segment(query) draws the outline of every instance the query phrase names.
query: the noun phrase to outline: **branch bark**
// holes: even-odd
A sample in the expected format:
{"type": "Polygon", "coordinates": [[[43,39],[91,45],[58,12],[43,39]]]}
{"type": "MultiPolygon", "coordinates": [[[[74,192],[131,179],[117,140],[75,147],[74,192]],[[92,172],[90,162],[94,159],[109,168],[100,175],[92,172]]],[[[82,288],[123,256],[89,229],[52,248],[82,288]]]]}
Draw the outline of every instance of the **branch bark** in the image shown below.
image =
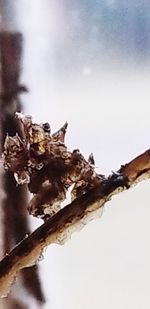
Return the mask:
{"type": "Polygon", "coordinates": [[[6,255],[0,263],[0,296],[2,297],[6,296],[19,270],[30,266],[38,261],[42,253],[44,248],[53,243],[63,244],[68,237],[75,231],[81,228],[91,220],[99,216],[101,213],[102,208],[106,202],[110,200],[112,196],[130,188],[142,180],[150,178],[150,149],[145,152],[127,164],[122,166],[116,173],[112,173],[109,177],[105,178],[101,183],[96,185],[91,189],[77,198],[70,204],[59,211],[52,217],[47,220],[47,221],[31,234],[17,245],[10,253],[6,255]]]}

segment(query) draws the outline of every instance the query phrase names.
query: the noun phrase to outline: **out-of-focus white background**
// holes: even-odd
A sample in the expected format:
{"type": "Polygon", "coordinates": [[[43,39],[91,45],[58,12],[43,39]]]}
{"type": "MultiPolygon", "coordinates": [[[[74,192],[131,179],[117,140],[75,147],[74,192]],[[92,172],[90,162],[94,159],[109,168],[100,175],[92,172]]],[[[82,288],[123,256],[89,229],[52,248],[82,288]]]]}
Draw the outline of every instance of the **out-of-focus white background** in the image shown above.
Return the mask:
{"type": "MultiPolygon", "coordinates": [[[[101,173],[108,174],[149,148],[150,106],[150,6],[149,1],[109,0],[89,1],[57,0],[16,0],[12,7],[8,1],[6,25],[11,28],[17,29],[24,34],[24,55],[22,77],[23,82],[30,88],[30,94],[21,97],[25,107],[25,112],[32,115],[36,122],[50,122],[52,130],[56,130],[67,120],[69,124],[66,140],[69,149],[79,148],[86,157],[93,151],[96,161],[96,165],[101,173]]],[[[74,234],[71,239],[62,247],[55,245],[50,246],[44,254],[44,259],[40,264],[43,282],[46,294],[47,302],[44,309],[89,309],[93,308],[114,309],[150,309],[149,291],[150,287],[150,246],[149,242],[150,226],[150,185],[148,181],[140,184],[136,187],[113,198],[105,207],[101,218],[92,222],[79,233],[74,234]]],[[[37,225],[42,222],[37,220],[37,225]]]]}

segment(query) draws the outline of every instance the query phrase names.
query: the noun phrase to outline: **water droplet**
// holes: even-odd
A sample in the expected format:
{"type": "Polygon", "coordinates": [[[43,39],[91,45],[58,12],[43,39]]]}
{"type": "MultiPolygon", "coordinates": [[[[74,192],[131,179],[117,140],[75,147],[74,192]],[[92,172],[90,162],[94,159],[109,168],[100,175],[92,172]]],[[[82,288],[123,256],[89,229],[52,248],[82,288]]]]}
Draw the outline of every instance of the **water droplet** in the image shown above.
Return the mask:
{"type": "Polygon", "coordinates": [[[36,167],[37,170],[41,170],[43,168],[44,164],[43,163],[39,163],[36,167]]]}

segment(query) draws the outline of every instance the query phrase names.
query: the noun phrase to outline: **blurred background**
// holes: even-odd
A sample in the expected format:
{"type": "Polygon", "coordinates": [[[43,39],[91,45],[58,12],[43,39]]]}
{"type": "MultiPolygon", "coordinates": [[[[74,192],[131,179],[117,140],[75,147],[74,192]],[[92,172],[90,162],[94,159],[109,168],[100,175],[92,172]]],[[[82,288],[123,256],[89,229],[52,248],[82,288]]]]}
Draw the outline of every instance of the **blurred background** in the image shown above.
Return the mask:
{"type": "MultiPolygon", "coordinates": [[[[150,2],[146,0],[94,0],[61,0],[20,0],[13,1],[0,1],[3,14],[3,21],[1,28],[10,31],[19,31],[23,34],[24,42],[21,80],[31,90],[28,94],[20,96],[26,113],[31,114],[36,122],[49,122],[53,131],[57,130],[66,120],[69,124],[66,140],[69,149],[79,148],[86,158],[92,151],[95,158],[97,170],[107,175],[142,152],[149,148],[150,82],[150,2]]],[[[150,209],[149,181],[140,184],[128,192],[122,193],[105,205],[102,217],[86,226],[80,233],[75,233],[69,241],[63,246],[51,245],[44,253],[44,258],[40,263],[40,270],[47,301],[43,308],[60,309],[96,309],[101,307],[105,309],[133,309],[150,308],[149,288],[150,284],[150,269],[149,264],[150,256],[149,237],[150,227],[149,223],[150,209]]],[[[39,220],[31,220],[34,228],[43,222],[39,220]]]]}

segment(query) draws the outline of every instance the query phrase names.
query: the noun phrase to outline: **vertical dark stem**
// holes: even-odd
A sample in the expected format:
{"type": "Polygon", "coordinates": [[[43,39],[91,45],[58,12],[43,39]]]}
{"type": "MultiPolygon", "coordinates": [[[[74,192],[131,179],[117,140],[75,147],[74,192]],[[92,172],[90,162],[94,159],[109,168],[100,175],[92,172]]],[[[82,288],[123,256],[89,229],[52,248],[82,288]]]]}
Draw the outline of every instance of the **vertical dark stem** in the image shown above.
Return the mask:
{"type": "MultiPolygon", "coordinates": [[[[21,112],[21,105],[19,99],[19,93],[27,91],[26,87],[19,84],[22,47],[22,37],[20,33],[0,32],[0,54],[1,70],[0,74],[1,90],[0,111],[1,141],[1,152],[3,149],[3,144],[7,133],[13,136],[17,133],[22,136],[21,128],[17,120],[14,116],[16,112],[21,112]]],[[[3,178],[3,185],[5,193],[5,198],[2,205],[4,216],[4,254],[10,251],[11,248],[25,237],[30,231],[28,220],[27,205],[27,198],[28,194],[26,185],[22,186],[17,186],[14,177],[12,173],[5,171],[3,178]]],[[[22,271],[22,277],[25,288],[40,302],[44,302],[44,297],[41,289],[37,266],[32,266],[34,267],[27,268],[22,271]]]]}

